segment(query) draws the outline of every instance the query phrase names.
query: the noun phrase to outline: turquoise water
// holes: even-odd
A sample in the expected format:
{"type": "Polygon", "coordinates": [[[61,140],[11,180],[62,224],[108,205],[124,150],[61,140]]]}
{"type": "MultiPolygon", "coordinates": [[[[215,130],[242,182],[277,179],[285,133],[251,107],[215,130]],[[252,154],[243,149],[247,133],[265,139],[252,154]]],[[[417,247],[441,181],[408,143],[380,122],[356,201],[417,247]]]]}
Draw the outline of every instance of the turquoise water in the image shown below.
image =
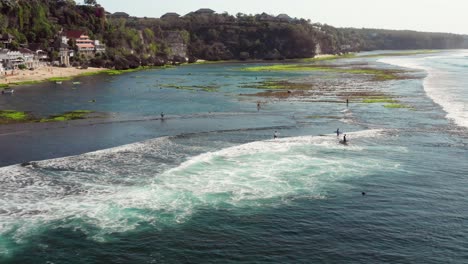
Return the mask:
{"type": "Polygon", "coordinates": [[[372,81],[370,76],[333,73],[307,72],[286,73],[266,72],[254,73],[241,71],[243,64],[197,65],[165,70],[153,70],[112,77],[102,76],[82,78],[80,86],[46,84],[19,89],[13,97],[2,97],[0,103],[8,108],[27,109],[39,115],[82,109],[111,112],[118,117],[100,125],[25,132],[21,135],[1,135],[0,141],[10,152],[1,155],[4,167],[0,168],[0,261],[7,263],[314,263],[466,263],[468,240],[467,218],[468,132],[466,125],[467,79],[463,73],[468,61],[464,51],[449,51],[434,54],[376,59],[351,59],[333,63],[408,70],[410,78],[381,82],[372,81]],[[262,80],[286,80],[323,88],[298,96],[286,98],[244,96],[262,91],[255,88],[262,80]],[[396,99],[407,108],[386,108],[383,103],[369,104],[352,95],[358,92],[381,93],[396,99]],[[342,145],[334,132],[338,128],[347,135],[349,145],[342,145]],[[167,114],[167,121],[154,120],[162,110],[167,114]],[[25,166],[13,164],[30,160],[40,160],[25,166]],[[256,107],[257,100],[264,102],[259,112],[256,107]],[[343,103],[348,95],[352,99],[349,106],[343,103]],[[271,138],[275,130],[279,132],[279,139],[271,138]],[[30,148],[29,154],[14,151],[30,148]],[[89,104],[89,98],[97,99],[95,104],[89,104]],[[216,91],[205,91],[202,87],[210,87],[216,91]],[[68,153],[57,150],[69,147],[68,153]]]}

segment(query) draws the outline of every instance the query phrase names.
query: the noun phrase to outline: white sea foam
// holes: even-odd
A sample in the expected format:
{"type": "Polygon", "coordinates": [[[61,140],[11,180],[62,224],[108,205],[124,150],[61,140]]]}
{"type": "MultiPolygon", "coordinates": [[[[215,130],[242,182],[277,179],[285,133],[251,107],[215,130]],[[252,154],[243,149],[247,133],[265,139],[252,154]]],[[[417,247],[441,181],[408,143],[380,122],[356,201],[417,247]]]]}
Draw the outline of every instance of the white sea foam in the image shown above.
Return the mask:
{"type": "Polygon", "coordinates": [[[468,53],[465,51],[443,56],[433,56],[421,58],[390,58],[380,59],[379,62],[409,68],[423,70],[427,72],[427,76],[423,82],[425,92],[433,101],[441,106],[447,114],[446,118],[453,120],[458,126],[468,127],[468,106],[467,108],[468,99],[466,96],[468,89],[466,85],[468,81],[464,67],[468,66],[468,58],[460,64],[452,64],[453,68],[439,67],[433,61],[442,61],[448,59],[458,58],[462,59],[467,57],[468,53]]]}
{"type": "Polygon", "coordinates": [[[97,226],[101,232],[89,236],[97,238],[112,232],[123,232],[136,228],[141,222],[158,225],[182,222],[199,208],[208,206],[215,208],[228,205],[238,207],[274,206],[296,197],[326,197],[328,188],[340,184],[340,179],[370,175],[381,171],[398,169],[398,165],[377,156],[365,159],[350,155],[345,158],[339,158],[342,153],[359,153],[365,150],[372,150],[371,146],[359,145],[359,139],[378,137],[386,134],[381,129],[347,133],[352,142],[348,147],[339,144],[336,135],[295,137],[253,142],[189,157],[180,154],[189,151],[191,147],[181,145],[168,138],[132,144],[121,147],[70,157],[38,162],[29,167],[22,167],[18,165],[0,168],[0,189],[3,195],[0,201],[0,234],[14,232],[16,239],[20,240],[40,226],[52,223],[56,226],[78,228],[87,233],[87,225],[97,226]],[[180,160],[179,165],[165,164],[164,159],[180,160]],[[75,226],[82,221],[83,226],[75,226]]]}

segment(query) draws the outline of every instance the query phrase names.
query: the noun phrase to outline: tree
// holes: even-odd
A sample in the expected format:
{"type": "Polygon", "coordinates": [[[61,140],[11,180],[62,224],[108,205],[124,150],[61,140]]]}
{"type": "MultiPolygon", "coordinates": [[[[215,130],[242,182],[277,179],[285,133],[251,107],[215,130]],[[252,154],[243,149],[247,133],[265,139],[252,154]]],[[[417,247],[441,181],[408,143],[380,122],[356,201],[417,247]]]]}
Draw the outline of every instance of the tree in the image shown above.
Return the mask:
{"type": "Polygon", "coordinates": [[[84,0],[84,3],[87,5],[97,5],[97,1],[95,0],[84,0]]]}

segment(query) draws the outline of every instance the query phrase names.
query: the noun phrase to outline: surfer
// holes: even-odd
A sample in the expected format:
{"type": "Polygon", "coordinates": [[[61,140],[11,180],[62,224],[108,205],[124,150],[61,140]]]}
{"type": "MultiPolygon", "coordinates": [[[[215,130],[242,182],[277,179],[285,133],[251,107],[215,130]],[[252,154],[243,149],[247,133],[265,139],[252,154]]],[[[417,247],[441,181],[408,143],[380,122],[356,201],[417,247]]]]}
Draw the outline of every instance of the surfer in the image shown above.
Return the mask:
{"type": "Polygon", "coordinates": [[[345,145],[347,145],[346,133],[345,135],[344,133],[343,140],[340,140],[339,143],[345,145]]]}
{"type": "Polygon", "coordinates": [[[278,136],[278,132],[276,131],[275,131],[273,137],[275,140],[278,136]]]}
{"type": "Polygon", "coordinates": [[[337,137],[338,137],[340,133],[339,128],[337,128],[336,133],[337,137]]]}

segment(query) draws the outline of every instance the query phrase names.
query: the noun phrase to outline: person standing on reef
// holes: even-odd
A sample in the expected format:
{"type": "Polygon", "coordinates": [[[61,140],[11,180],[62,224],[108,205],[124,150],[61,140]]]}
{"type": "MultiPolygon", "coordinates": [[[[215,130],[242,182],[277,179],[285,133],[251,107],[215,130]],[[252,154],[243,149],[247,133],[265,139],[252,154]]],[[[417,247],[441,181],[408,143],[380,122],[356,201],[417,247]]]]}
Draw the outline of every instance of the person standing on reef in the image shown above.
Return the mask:
{"type": "Polygon", "coordinates": [[[339,128],[337,128],[336,133],[337,137],[338,137],[340,133],[339,128]]]}
{"type": "Polygon", "coordinates": [[[349,99],[347,97],[346,99],[346,104],[347,108],[349,104],[349,99]]]}
{"type": "Polygon", "coordinates": [[[343,143],[347,144],[345,143],[347,143],[346,134],[344,134],[343,139],[343,143]]]}

